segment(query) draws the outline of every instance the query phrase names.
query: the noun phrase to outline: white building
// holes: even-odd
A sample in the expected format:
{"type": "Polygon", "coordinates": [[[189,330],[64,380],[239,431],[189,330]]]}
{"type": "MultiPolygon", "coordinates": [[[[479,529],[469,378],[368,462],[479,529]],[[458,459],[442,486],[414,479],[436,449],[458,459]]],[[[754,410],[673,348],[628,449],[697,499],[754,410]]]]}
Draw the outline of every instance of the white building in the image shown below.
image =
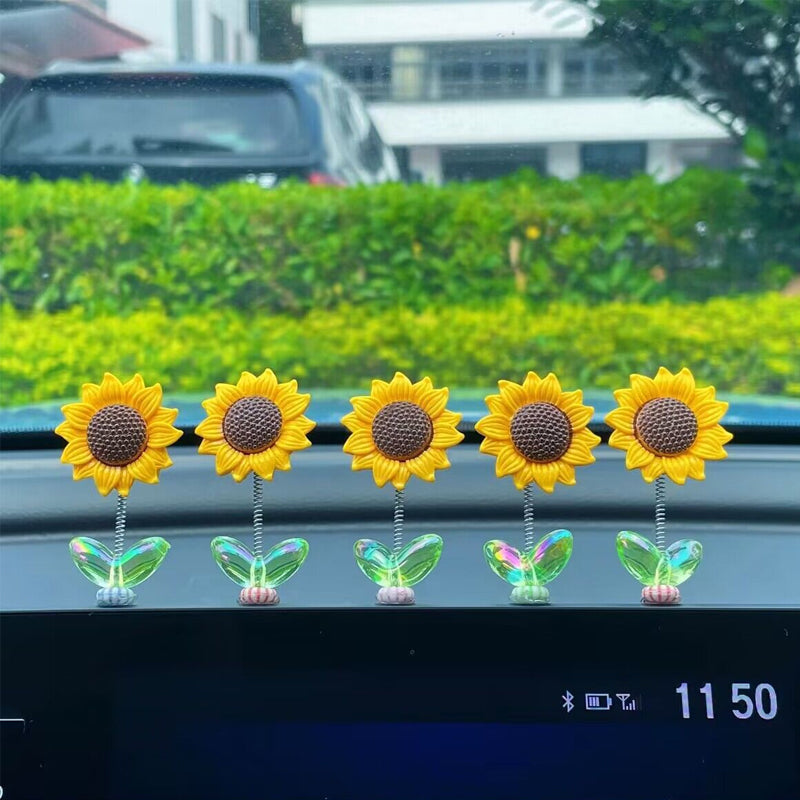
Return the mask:
{"type": "Polygon", "coordinates": [[[370,103],[370,111],[385,140],[396,149],[406,167],[432,182],[497,176],[525,165],[565,179],[590,171],[621,175],[644,170],[666,181],[693,163],[726,164],[735,156],[726,132],[715,122],[678,99],[640,100],[629,95],[639,76],[626,70],[614,53],[590,48],[581,43],[592,25],[584,11],[563,0],[384,0],[308,0],[297,9],[302,15],[303,36],[313,58],[330,66],[353,84],[370,103]]]}
{"type": "Polygon", "coordinates": [[[110,19],[145,36],[152,44],[147,51],[138,53],[136,58],[149,58],[160,61],[229,62],[250,63],[258,60],[258,27],[257,4],[244,0],[97,0],[97,4],[104,8],[110,19]]]}

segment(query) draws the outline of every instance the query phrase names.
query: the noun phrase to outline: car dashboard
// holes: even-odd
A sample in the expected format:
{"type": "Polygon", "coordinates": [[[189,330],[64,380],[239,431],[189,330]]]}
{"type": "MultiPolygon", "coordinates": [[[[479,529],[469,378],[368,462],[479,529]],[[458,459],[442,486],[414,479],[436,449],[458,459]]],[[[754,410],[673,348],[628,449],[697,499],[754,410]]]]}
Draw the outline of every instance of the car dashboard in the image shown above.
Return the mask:
{"type": "Polygon", "coordinates": [[[692,482],[669,494],[667,538],[697,538],[704,544],[704,562],[682,589],[681,607],[642,607],[639,586],[620,564],[613,544],[618,530],[652,533],[652,488],[624,470],[624,455],[600,446],[595,465],[574,488],[536,499],[536,535],[561,527],[573,531],[573,559],[551,586],[550,607],[511,606],[507,586],[486,566],[481,547],[487,539],[522,540],[521,507],[513,483],[494,479],[493,464],[470,439],[452,453],[452,467],[432,485],[417,482],[406,491],[408,535],[436,532],[445,540],[440,564],[417,589],[415,607],[376,607],[374,586],[356,569],[352,543],[361,536],[392,541],[391,490],[378,491],[367,474],[352,473],[338,442],[322,440],[296,458],[296,468],[264,487],[265,543],[300,535],[311,544],[307,562],[282,588],[279,607],[237,608],[237,589],[215,565],[208,544],[218,534],[246,539],[251,523],[250,486],[220,479],[191,447],[177,448],[159,487],[137,487],[128,518],[130,540],[157,533],[172,543],[164,565],[140,588],[137,608],[95,609],[93,588],[71,564],[66,543],[76,534],[111,538],[114,509],[86,482],[75,484],[53,450],[17,450],[3,453],[0,553],[2,797],[49,798],[265,797],[281,800],[506,800],[530,791],[550,800],[697,800],[701,798],[791,799],[800,797],[800,529],[800,446],[735,443],[703,484],[692,482]]]}

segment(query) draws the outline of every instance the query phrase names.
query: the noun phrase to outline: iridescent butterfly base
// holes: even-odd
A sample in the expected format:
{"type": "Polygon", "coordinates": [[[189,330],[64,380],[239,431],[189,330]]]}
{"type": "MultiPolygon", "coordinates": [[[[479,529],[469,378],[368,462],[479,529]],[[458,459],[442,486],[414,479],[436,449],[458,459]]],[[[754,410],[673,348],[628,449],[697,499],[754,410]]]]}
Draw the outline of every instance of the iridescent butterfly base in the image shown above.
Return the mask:
{"type": "Polygon", "coordinates": [[[147,579],[155,572],[165,557],[170,547],[169,543],[161,537],[149,537],[136,542],[130,549],[116,557],[103,543],[88,537],[76,537],[70,541],[69,548],[72,560],[84,576],[100,587],[96,596],[97,605],[101,607],[121,607],[135,605],[136,595],[133,588],[147,579]]]}
{"type": "Polygon", "coordinates": [[[649,605],[676,605],[682,601],[678,586],[692,576],[702,559],[703,551],[702,546],[698,541],[686,539],[679,540],[662,549],[645,537],[630,531],[622,531],[617,535],[616,544],[617,552],[621,562],[627,571],[643,585],[641,596],[642,603],[649,605]]]}
{"type": "Polygon", "coordinates": [[[214,559],[225,575],[242,588],[239,594],[238,601],[240,605],[249,606],[277,605],[279,601],[277,587],[289,580],[302,565],[309,552],[308,542],[301,538],[293,538],[282,541],[272,547],[264,554],[255,554],[239,540],[225,536],[218,536],[211,541],[211,548],[214,559]]]}
{"type": "Polygon", "coordinates": [[[573,538],[570,530],[560,529],[549,533],[541,539],[531,548],[520,550],[501,540],[490,540],[484,546],[484,556],[491,569],[501,578],[514,587],[510,597],[510,603],[520,605],[544,605],[550,602],[550,594],[546,585],[561,573],[571,557],[573,546],[573,538]]]}

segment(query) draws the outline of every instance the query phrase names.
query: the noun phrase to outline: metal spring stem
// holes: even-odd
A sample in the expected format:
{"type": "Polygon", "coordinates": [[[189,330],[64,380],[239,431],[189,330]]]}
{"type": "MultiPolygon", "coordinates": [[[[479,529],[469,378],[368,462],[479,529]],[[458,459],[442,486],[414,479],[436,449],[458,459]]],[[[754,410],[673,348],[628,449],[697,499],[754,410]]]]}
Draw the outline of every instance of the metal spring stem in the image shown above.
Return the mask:
{"type": "Polygon", "coordinates": [[[524,489],[524,547],[526,552],[531,550],[534,546],[534,514],[533,493],[532,484],[527,484],[524,489]]]}
{"type": "Polygon", "coordinates": [[[124,540],[126,525],[127,498],[118,492],[117,499],[117,504],[115,526],[114,553],[114,558],[117,559],[121,558],[124,552],[124,540]]]}
{"type": "Polygon", "coordinates": [[[393,551],[395,555],[401,550],[403,542],[404,510],[404,490],[395,489],[395,496],[393,526],[393,551]]]}
{"type": "Polygon", "coordinates": [[[256,558],[260,558],[262,554],[263,516],[263,482],[261,476],[253,472],[253,553],[256,558]]]}
{"type": "Polygon", "coordinates": [[[660,552],[664,552],[666,547],[666,537],[665,533],[666,519],[666,511],[665,507],[666,495],[666,477],[662,474],[657,477],[655,481],[655,543],[660,552]]]}

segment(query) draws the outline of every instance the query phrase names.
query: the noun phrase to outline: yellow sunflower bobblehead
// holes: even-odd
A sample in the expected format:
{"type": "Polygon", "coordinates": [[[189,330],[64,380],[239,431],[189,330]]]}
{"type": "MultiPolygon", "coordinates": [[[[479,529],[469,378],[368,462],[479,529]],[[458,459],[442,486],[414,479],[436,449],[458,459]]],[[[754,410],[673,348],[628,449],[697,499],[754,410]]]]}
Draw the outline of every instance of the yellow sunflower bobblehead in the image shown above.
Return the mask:
{"type": "Polygon", "coordinates": [[[445,451],[462,440],[463,436],[456,427],[462,416],[446,409],[449,393],[447,388],[436,389],[427,376],[414,384],[404,374],[397,372],[390,383],[374,379],[370,395],[352,398],[353,411],[341,421],[351,431],[343,450],[353,456],[352,470],[371,470],[378,488],[390,483],[395,489],[393,546],[391,550],[377,540],[363,539],[355,542],[354,551],[357,564],[367,577],[380,586],[377,596],[378,603],[388,605],[407,605],[415,602],[413,586],[422,580],[436,567],[444,544],[437,534],[422,535],[403,546],[405,486],[413,476],[432,483],[435,479],[435,471],[450,467],[445,451]]]}
{"type": "Polygon", "coordinates": [[[524,548],[520,550],[501,540],[491,540],[484,545],[484,555],[491,569],[500,577],[512,585],[511,602],[517,604],[548,604],[550,595],[546,585],[564,569],[572,553],[573,539],[570,531],[563,529],[551,531],[537,543],[534,538],[534,484],[547,493],[552,493],[557,483],[575,485],[575,468],[594,463],[591,451],[601,440],[587,428],[594,409],[583,404],[582,391],[563,392],[556,376],[551,373],[542,379],[534,372],[529,372],[521,385],[503,379],[497,384],[501,393],[485,398],[490,413],[476,424],[476,430],[485,437],[479,450],[496,457],[496,474],[498,478],[511,476],[517,489],[523,491],[524,548]]]}
{"type": "Polygon", "coordinates": [[[83,384],[80,402],[67,405],[61,408],[66,420],[56,428],[56,433],[67,441],[61,461],[73,465],[73,480],[93,478],[100,494],[106,496],[112,491],[117,491],[117,508],[113,551],[97,540],[87,537],[76,537],[70,541],[69,548],[73,561],[84,576],[100,587],[96,596],[97,605],[103,607],[130,606],[137,600],[133,588],[152,575],[166,556],[170,544],[157,535],[137,541],[127,552],[124,547],[128,494],[135,481],[151,484],[158,483],[160,470],[173,465],[165,450],[182,435],[173,425],[178,411],[161,407],[162,390],[159,384],[147,387],[139,374],[124,383],[111,373],[106,373],[100,384],[83,384]]]}
{"type": "Polygon", "coordinates": [[[606,421],[613,429],[609,442],[610,446],[626,451],[626,465],[629,470],[640,469],[644,480],[655,485],[655,543],[634,532],[622,531],[617,535],[617,552],[622,563],[631,575],[643,584],[642,603],[655,605],[678,604],[681,598],[678,587],[694,573],[702,558],[702,545],[697,541],[684,539],[667,546],[665,535],[666,509],[666,477],[682,486],[688,479],[705,480],[704,461],[724,459],[727,455],[723,447],[733,436],[719,424],[728,407],[727,403],[716,400],[714,387],[697,388],[694,376],[686,367],[674,374],[662,366],[653,378],[637,374],[631,375],[629,387],[614,392],[619,407],[607,414],[606,421]]]}
{"type": "Polygon", "coordinates": [[[229,474],[239,483],[252,473],[253,503],[253,551],[235,538],[224,536],[215,537],[210,545],[214,559],[225,575],[241,587],[238,600],[241,605],[276,605],[279,601],[277,587],[293,576],[306,559],[309,549],[307,541],[301,538],[292,538],[279,542],[263,553],[263,480],[272,481],[275,471],[291,470],[290,454],[312,445],[306,435],[316,424],[303,415],[310,402],[310,395],[299,393],[296,379],[280,384],[272,370],[268,369],[258,376],[244,371],[236,384],[216,384],[215,396],[202,402],[207,415],[195,431],[202,439],[198,452],[214,456],[218,476],[229,474]]]}

